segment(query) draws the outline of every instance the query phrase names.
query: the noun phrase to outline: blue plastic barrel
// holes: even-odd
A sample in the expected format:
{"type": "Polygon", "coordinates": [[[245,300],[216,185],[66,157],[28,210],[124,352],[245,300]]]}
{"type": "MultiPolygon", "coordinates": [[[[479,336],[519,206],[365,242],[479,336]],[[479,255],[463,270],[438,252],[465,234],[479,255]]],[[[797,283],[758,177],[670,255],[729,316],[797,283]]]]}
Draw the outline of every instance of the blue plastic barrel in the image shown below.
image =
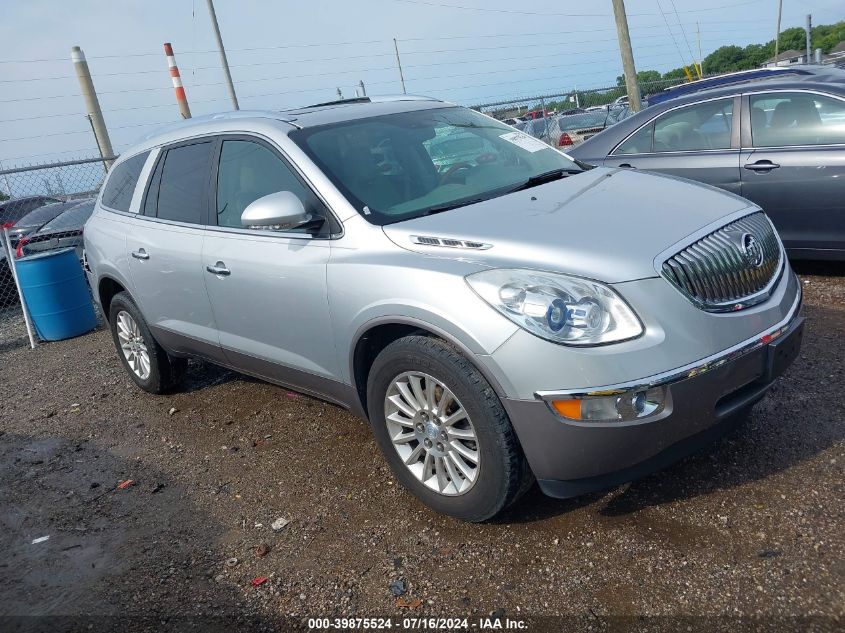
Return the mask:
{"type": "Polygon", "coordinates": [[[81,335],[94,329],[98,325],[88,287],[74,247],[24,257],[16,261],[17,274],[27,307],[39,337],[49,341],[61,340],[81,335]]]}

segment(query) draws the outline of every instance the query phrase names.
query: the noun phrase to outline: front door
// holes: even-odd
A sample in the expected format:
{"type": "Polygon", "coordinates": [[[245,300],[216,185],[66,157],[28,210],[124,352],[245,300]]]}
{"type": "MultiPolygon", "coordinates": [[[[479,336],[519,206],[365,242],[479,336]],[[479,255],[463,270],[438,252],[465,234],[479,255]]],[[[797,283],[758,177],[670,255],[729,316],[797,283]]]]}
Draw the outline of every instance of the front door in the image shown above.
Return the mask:
{"type": "Polygon", "coordinates": [[[277,230],[244,228],[240,215],[251,202],[270,193],[289,191],[299,197],[306,209],[315,216],[328,217],[324,206],[275,149],[261,141],[247,137],[223,138],[220,144],[212,190],[215,199],[210,208],[215,209],[203,246],[203,261],[205,282],[219,332],[220,343],[230,364],[245,371],[323,395],[331,396],[325,385],[339,375],[333,340],[327,295],[326,268],[330,255],[328,225],[322,230],[284,227],[277,230]]]}
{"type": "Polygon", "coordinates": [[[825,251],[845,251],[845,100],[807,92],[770,92],[749,95],[750,113],[746,121],[751,133],[745,134],[741,159],[742,195],[762,207],[772,220],[790,253],[808,256],[824,256],[825,251]]]}
{"type": "Polygon", "coordinates": [[[689,105],[666,112],[639,130],[616,148],[605,160],[605,166],[643,169],[683,177],[716,186],[736,194],[740,193],[739,153],[738,128],[734,131],[734,107],[739,98],[727,97],[689,105]]]}
{"type": "Polygon", "coordinates": [[[216,360],[221,360],[216,328],[206,290],[202,264],[202,251],[213,140],[173,146],[163,152],[152,178],[139,216],[128,220],[133,226],[127,233],[127,248],[129,252],[130,272],[139,308],[159,341],[173,351],[200,355],[216,360]]]}

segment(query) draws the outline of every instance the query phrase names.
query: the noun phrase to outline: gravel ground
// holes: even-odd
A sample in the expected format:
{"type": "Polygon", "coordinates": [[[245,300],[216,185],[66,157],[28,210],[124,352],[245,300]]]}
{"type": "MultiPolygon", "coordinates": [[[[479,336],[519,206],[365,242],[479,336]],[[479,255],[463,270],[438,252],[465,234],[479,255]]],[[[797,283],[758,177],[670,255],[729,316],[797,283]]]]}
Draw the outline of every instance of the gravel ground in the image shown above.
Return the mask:
{"type": "Polygon", "coordinates": [[[4,630],[94,629],[120,626],[125,629],[285,629],[307,626],[307,617],[394,617],[446,616],[470,618],[469,625],[491,615],[528,620],[531,629],[658,630],[737,630],[744,626],[777,630],[842,630],[845,608],[844,431],[845,405],[845,265],[802,266],[807,324],[802,355],[738,431],[711,447],[647,479],[569,502],[548,499],[535,489],[498,521],[472,526],[432,513],[395,484],[365,423],[334,406],[205,364],[191,363],[185,390],[165,397],[140,392],[123,373],[106,330],[32,350],[20,345],[0,349],[0,382],[3,398],[0,426],[0,612],[4,630]],[[276,532],[271,525],[280,517],[290,522],[276,532]],[[8,616],[66,616],[55,620],[8,616]]]}

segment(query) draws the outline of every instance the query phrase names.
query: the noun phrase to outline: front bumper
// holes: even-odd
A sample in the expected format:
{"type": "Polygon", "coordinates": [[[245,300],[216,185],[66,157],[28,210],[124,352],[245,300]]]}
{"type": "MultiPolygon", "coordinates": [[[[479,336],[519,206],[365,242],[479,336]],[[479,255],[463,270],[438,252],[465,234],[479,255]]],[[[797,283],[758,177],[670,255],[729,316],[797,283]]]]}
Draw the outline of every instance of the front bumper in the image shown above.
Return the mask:
{"type": "Polygon", "coordinates": [[[693,365],[631,383],[575,392],[539,392],[535,400],[504,399],[503,402],[541,489],[551,497],[566,498],[614,486],[658,470],[709,443],[729,430],[739,422],[750,407],[762,398],[773,382],[799,355],[804,318],[799,316],[800,292],[787,319],[761,335],[693,365]],[[666,405],[661,411],[649,417],[628,422],[576,422],[562,419],[546,403],[554,398],[658,385],[667,389],[666,405]]]}

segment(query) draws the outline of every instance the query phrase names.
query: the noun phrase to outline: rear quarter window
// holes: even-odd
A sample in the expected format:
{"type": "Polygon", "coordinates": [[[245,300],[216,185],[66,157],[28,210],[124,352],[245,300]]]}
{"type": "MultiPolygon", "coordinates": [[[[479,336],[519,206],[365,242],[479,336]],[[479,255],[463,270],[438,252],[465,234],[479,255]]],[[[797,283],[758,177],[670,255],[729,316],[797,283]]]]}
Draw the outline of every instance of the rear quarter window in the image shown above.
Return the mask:
{"type": "Polygon", "coordinates": [[[104,187],[102,198],[102,204],[112,209],[128,212],[141,172],[150,152],[145,152],[130,158],[115,166],[109,175],[104,187]]]}

